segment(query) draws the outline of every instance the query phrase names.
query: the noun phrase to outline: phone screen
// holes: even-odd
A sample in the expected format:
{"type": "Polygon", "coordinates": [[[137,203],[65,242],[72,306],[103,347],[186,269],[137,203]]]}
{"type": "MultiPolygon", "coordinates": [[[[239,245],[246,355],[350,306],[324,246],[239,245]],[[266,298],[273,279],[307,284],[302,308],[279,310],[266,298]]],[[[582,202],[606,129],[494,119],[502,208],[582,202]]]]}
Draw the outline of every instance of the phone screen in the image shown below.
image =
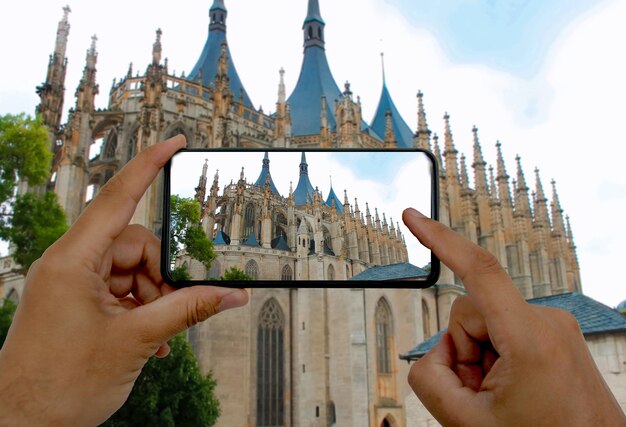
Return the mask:
{"type": "Polygon", "coordinates": [[[220,150],[184,150],[176,154],[168,164],[165,173],[162,273],[165,280],[176,287],[205,284],[235,287],[294,287],[290,282],[297,281],[299,286],[352,287],[382,287],[401,288],[426,287],[435,283],[439,272],[439,262],[428,249],[421,245],[402,222],[402,211],[412,206],[428,216],[438,220],[437,169],[432,154],[417,149],[376,151],[320,150],[220,150]]]}

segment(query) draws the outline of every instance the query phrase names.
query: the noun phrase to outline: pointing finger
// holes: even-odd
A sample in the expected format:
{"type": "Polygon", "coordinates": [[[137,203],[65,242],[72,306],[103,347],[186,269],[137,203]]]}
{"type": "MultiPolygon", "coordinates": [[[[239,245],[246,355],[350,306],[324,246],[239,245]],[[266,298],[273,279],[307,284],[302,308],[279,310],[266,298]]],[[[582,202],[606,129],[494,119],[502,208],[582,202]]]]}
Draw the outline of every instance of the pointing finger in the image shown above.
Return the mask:
{"type": "Polygon", "coordinates": [[[419,240],[423,245],[432,250],[435,255],[458,275],[465,286],[469,296],[479,311],[487,321],[506,322],[511,318],[511,311],[528,310],[524,300],[506,272],[491,253],[468,240],[439,222],[427,218],[414,209],[406,209],[403,214],[403,220],[409,229],[419,240]]]}

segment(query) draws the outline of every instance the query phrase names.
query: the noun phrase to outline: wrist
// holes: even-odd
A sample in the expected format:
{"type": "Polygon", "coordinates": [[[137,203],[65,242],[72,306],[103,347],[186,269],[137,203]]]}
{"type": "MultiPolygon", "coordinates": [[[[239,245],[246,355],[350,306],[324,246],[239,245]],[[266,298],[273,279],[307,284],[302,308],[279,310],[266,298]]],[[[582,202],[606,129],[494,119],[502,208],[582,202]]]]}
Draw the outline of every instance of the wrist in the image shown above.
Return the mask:
{"type": "Polygon", "coordinates": [[[0,400],[0,427],[11,426],[59,426],[74,425],[72,418],[62,402],[62,397],[58,392],[53,396],[46,392],[49,388],[43,378],[38,380],[33,372],[28,373],[21,362],[9,363],[6,351],[0,351],[0,400]]]}

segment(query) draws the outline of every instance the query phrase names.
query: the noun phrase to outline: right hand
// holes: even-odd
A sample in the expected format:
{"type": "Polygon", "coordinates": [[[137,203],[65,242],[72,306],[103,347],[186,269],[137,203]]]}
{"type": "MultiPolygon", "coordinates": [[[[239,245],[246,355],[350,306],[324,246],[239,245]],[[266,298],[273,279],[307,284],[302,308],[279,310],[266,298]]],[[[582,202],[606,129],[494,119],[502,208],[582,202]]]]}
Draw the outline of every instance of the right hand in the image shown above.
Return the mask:
{"type": "Polygon", "coordinates": [[[539,426],[625,426],[626,418],[596,366],[575,318],[562,310],[527,304],[510,278],[493,255],[441,224],[426,217],[409,208],[403,215],[403,220],[414,235],[462,279],[468,295],[457,299],[452,306],[448,330],[435,348],[413,365],[409,374],[409,382],[416,394],[435,418],[444,425],[483,426],[539,426]]]}

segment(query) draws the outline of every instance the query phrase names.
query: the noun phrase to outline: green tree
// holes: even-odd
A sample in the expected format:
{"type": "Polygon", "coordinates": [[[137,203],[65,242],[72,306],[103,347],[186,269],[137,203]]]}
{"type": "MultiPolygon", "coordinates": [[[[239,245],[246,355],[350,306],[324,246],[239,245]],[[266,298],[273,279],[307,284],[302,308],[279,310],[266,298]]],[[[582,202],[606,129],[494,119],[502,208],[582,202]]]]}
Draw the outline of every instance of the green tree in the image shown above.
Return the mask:
{"type": "Polygon", "coordinates": [[[7,299],[3,299],[5,300],[0,300],[1,304],[0,305],[0,347],[1,349],[7,336],[8,332],[10,326],[16,309],[16,305],[11,301],[7,299]]]}
{"type": "Polygon", "coordinates": [[[106,427],[128,427],[140,425],[159,427],[180,426],[214,426],[220,412],[219,403],[214,393],[216,383],[211,374],[202,375],[190,345],[182,334],[170,340],[171,354],[163,359],[151,358],[143,369],[127,401],[122,408],[102,425],[106,427]]]}
{"type": "Polygon", "coordinates": [[[48,247],[67,231],[67,221],[63,209],[59,206],[55,192],[47,192],[42,195],[31,193],[27,193],[16,198],[13,208],[13,213],[9,222],[10,226],[5,234],[16,247],[16,251],[13,255],[14,260],[21,266],[24,274],[34,261],[38,259],[48,247]]]}
{"type": "Polygon", "coordinates": [[[27,181],[29,185],[36,186],[44,184],[49,176],[52,154],[49,148],[49,140],[48,131],[40,117],[32,118],[27,114],[0,116],[0,206],[13,198],[17,184],[21,180],[27,181]]]}
{"type": "Polygon", "coordinates": [[[28,193],[16,196],[16,187],[20,181],[27,182],[31,188],[43,185],[49,176],[52,156],[49,146],[48,131],[40,117],[32,118],[27,114],[0,116],[0,239],[12,241],[16,249],[14,255],[15,261],[22,266],[23,272],[27,271],[33,261],[40,257],[47,247],[65,232],[67,228],[65,216],[53,193],[28,193]]]}
{"type": "Polygon", "coordinates": [[[241,270],[236,267],[232,267],[231,269],[226,270],[224,275],[219,279],[225,281],[250,281],[254,279],[245,273],[245,272],[241,270]]]}
{"type": "MultiPolygon", "coordinates": [[[[183,198],[175,195],[170,197],[170,260],[174,260],[179,251],[184,250],[193,258],[201,262],[208,270],[216,256],[213,250],[213,243],[206,235],[200,224],[201,209],[200,205],[196,200],[189,198],[183,198]]],[[[178,267],[173,273],[174,276],[182,277],[182,267],[178,267]]]]}

